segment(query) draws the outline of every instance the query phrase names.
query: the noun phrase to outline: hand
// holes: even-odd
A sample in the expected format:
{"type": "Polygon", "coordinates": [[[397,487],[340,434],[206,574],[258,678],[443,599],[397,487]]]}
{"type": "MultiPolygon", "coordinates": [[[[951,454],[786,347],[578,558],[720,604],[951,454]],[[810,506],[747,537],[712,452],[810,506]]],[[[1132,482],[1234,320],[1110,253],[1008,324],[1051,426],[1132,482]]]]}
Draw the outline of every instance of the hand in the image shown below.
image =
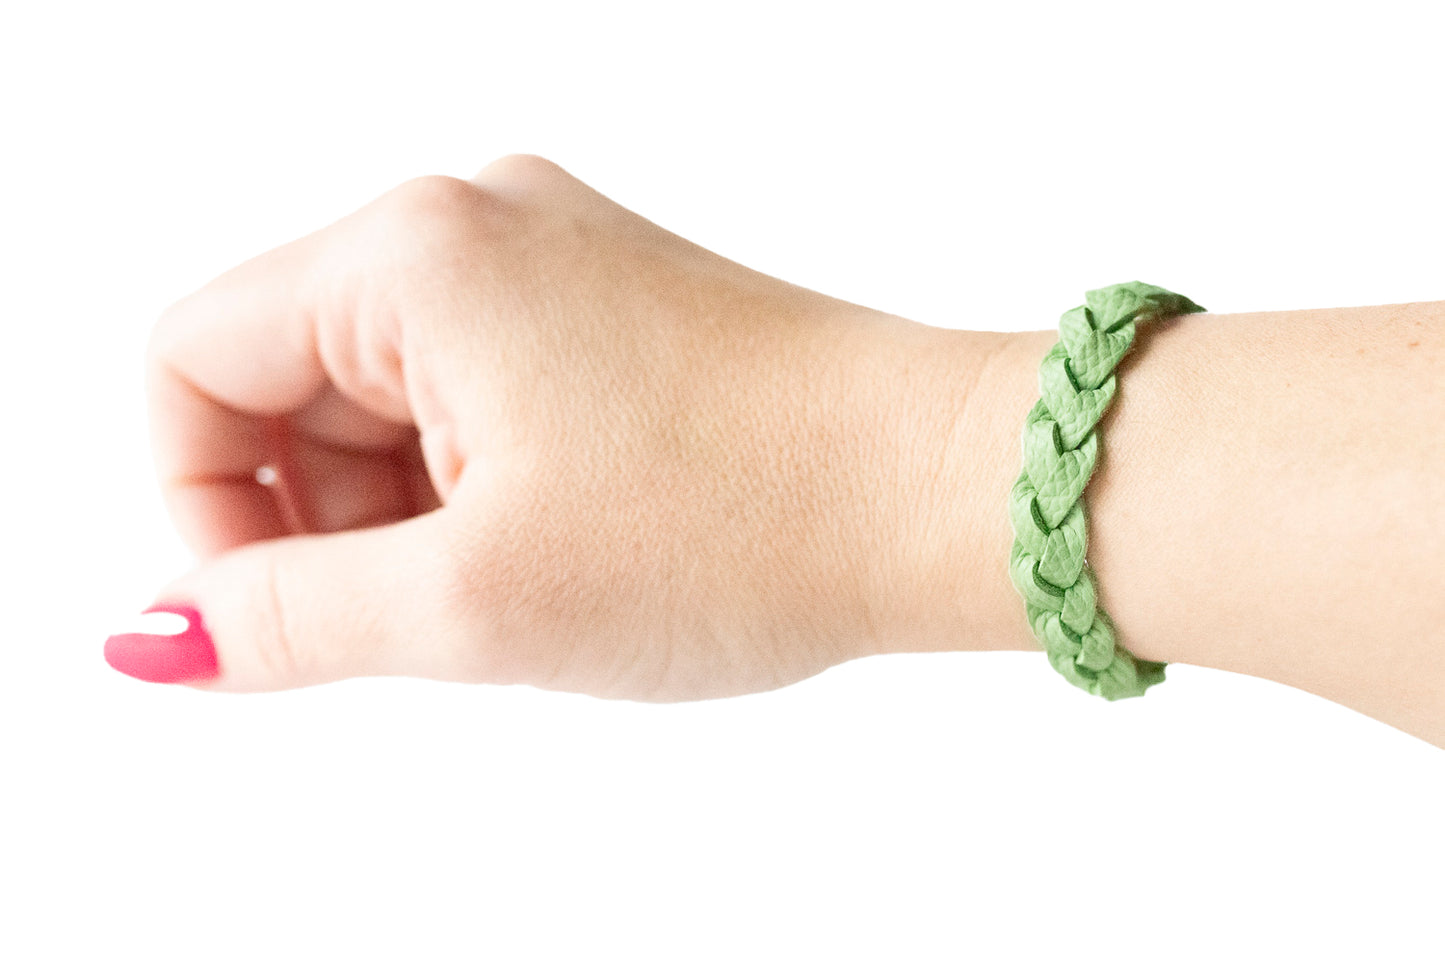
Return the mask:
{"type": "Polygon", "coordinates": [[[243,264],[177,304],[157,322],[147,357],[156,464],[170,514],[201,564],[157,596],[198,608],[216,646],[216,675],[179,680],[212,690],[257,691],[384,673],[563,689],[606,697],[663,701],[725,696],[783,686],[846,660],[892,648],[939,623],[940,568],[958,547],[938,512],[954,482],[942,457],[980,352],[942,355],[943,332],[768,278],[691,244],[612,202],[546,160],[514,155],[490,165],[471,181],[432,176],[408,182],[335,225],[243,264]]]}

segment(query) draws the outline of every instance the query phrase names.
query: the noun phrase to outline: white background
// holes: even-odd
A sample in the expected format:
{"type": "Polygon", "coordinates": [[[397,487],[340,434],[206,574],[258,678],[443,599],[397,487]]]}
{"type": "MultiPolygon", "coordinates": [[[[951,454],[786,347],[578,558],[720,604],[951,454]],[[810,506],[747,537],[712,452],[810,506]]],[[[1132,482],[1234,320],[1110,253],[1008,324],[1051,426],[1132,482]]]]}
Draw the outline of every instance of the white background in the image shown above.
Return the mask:
{"type": "Polygon", "coordinates": [[[1103,959],[1441,959],[1445,852],[1445,752],[1353,712],[1273,683],[1180,665],[1147,698],[1109,704],[1074,690],[1033,653],[911,655],[860,660],[776,693],[698,704],[656,707],[538,691],[376,678],[272,695],[220,696],[132,681],[105,666],[101,643],[192,560],[169,526],[150,472],[140,361],[149,326],[164,306],[241,260],[328,223],[412,175],[467,175],[505,152],[539,152],[643,216],[745,264],[812,288],[935,325],[995,329],[1046,329],[1089,288],[1137,278],[1184,292],[1218,313],[1445,299],[1441,30],[1431,4],[1207,4],[309,3],[288,3],[15,3],[0,14],[0,291],[5,424],[4,627],[0,688],[0,954],[4,960],[1103,959]]]}

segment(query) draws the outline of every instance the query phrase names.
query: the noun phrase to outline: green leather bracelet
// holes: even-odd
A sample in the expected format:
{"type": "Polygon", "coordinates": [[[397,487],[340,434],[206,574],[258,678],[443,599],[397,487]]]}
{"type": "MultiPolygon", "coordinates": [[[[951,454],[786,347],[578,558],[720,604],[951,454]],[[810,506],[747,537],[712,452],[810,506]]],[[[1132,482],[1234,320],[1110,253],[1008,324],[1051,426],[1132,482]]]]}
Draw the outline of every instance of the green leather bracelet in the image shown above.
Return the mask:
{"type": "Polygon", "coordinates": [[[1009,510],[1015,538],[1009,564],[1011,581],[1023,597],[1028,622],[1055,669],[1076,686],[1111,701],[1145,694],[1148,687],[1165,680],[1165,663],[1140,660],[1118,644],[1113,624],[1098,603],[1097,583],[1086,561],[1087,521],[1083,493],[1097,463],[1100,441],[1096,426],[1112,402],[1116,388],[1115,367],[1132,346],[1139,324],[1171,316],[1207,310],[1185,297],[1142,282],[1128,282],[1086,292],[1086,303],[1061,316],[1060,337],[1045,356],[1040,367],[1040,398],[1028,414],[1023,431],[1023,469],[1010,493],[1009,510]]]}

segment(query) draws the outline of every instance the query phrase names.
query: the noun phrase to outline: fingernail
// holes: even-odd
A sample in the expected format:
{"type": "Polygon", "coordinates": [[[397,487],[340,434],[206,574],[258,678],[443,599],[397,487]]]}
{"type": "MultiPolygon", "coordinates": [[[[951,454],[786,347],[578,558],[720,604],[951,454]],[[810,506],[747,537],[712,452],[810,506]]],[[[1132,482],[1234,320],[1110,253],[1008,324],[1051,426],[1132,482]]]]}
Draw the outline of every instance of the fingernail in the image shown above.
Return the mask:
{"type": "Polygon", "coordinates": [[[163,683],[197,682],[213,678],[219,673],[215,647],[198,610],[191,606],[178,603],[158,603],[144,610],[142,614],[164,612],[182,616],[188,623],[185,631],[172,635],[141,633],[128,633],[113,635],[106,640],[104,654],[106,661],[118,671],[145,681],[163,683]]]}

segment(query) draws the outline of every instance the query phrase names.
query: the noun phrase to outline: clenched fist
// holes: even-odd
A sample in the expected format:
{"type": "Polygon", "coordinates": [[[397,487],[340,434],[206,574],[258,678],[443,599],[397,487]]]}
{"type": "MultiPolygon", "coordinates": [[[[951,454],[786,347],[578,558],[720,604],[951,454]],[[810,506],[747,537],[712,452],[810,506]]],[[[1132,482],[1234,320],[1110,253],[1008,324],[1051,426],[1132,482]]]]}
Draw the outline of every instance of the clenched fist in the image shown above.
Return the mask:
{"type": "Polygon", "coordinates": [[[182,636],[119,635],[106,643],[111,664],[139,677],[232,692],[279,689],[362,675],[399,675],[572,690],[612,698],[665,701],[726,696],[782,686],[858,656],[909,649],[989,646],[991,639],[964,637],[967,586],[984,572],[1004,586],[1003,556],[979,560],[967,517],[1004,507],[971,502],[963,418],[973,380],[1004,335],[935,329],[775,280],[695,246],[612,202],[549,161],[523,154],[495,161],[470,181],[430,176],[406,183],[336,224],[239,266],[169,309],[155,327],[147,358],[156,467],[171,516],[200,563],[156,597],[192,620],[182,636]]]}

